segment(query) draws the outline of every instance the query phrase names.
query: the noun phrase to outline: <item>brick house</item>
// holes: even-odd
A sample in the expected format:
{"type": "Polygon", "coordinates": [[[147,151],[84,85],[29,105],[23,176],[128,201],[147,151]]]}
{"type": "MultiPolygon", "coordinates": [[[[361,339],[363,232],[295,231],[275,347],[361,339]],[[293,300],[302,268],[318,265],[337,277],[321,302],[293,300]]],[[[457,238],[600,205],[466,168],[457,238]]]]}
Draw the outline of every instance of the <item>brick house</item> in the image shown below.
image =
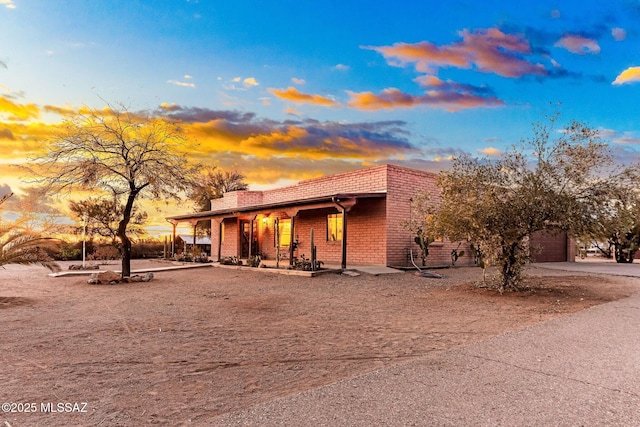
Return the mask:
{"type": "MultiPolygon", "coordinates": [[[[412,247],[415,262],[420,265],[419,248],[413,241],[413,235],[401,225],[408,219],[410,211],[410,199],[420,192],[427,191],[436,204],[439,200],[439,191],[436,185],[437,174],[388,164],[379,166],[302,181],[294,185],[263,191],[240,191],[225,193],[223,198],[212,200],[211,211],[170,217],[171,223],[189,222],[193,226],[200,220],[211,220],[212,259],[234,256],[245,259],[258,254],[267,260],[279,259],[283,262],[290,262],[295,257],[310,256],[312,231],[318,259],[325,263],[343,266],[362,264],[404,267],[411,265],[410,252],[412,247]]],[[[451,265],[451,249],[465,250],[465,255],[458,260],[457,265],[472,265],[474,260],[467,245],[445,240],[431,244],[426,266],[430,267],[451,265]]]]}

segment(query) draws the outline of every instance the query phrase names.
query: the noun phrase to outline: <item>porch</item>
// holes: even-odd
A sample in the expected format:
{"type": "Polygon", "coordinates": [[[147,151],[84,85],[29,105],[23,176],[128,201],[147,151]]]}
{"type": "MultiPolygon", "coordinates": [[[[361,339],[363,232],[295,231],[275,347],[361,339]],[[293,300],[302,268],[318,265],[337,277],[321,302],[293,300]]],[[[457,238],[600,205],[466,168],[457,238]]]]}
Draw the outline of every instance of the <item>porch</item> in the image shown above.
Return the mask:
{"type": "Polygon", "coordinates": [[[194,228],[199,221],[211,220],[211,259],[221,261],[226,258],[254,260],[259,256],[263,262],[281,267],[294,266],[296,262],[313,260],[337,266],[342,270],[347,269],[347,258],[359,264],[386,265],[385,250],[376,251],[376,247],[384,247],[385,237],[386,192],[372,193],[343,194],[277,203],[233,207],[167,218],[173,224],[174,236],[177,224],[187,222],[194,228]]]}

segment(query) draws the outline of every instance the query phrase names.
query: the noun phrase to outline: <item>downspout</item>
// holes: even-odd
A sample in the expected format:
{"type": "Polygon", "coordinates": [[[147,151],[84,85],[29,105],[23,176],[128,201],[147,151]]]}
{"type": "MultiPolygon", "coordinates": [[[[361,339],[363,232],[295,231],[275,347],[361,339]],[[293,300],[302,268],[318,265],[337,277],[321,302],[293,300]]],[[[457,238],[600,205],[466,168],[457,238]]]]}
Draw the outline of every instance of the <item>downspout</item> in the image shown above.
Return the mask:
{"type": "Polygon", "coordinates": [[[344,271],[346,269],[347,253],[347,214],[346,216],[347,211],[345,207],[339,203],[339,201],[336,197],[332,197],[332,201],[336,206],[340,208],[342,215],[342,236],[341,263],[341,267],[344,271]]]}

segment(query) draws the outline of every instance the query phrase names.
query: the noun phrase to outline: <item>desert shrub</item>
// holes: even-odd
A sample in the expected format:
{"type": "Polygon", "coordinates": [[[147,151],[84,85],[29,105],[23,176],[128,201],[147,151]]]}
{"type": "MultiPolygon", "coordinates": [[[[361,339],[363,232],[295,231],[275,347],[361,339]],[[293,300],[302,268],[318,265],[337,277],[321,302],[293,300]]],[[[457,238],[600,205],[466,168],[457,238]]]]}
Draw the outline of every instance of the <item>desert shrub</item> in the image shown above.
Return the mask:
{"type": "Polygon", "coordinates": [[[82,257],[82,243],[72,243],[62,242],[59,247],[58,251],[52,254],[55,260],[80,260],[82,257]]]}
{"type": "Polygon", "coordinates": [[[164,244],[161,242],[139,242],[133,244],[131,252],[132,258],[157,258],[163,255],[164,248],[164,244]]]}

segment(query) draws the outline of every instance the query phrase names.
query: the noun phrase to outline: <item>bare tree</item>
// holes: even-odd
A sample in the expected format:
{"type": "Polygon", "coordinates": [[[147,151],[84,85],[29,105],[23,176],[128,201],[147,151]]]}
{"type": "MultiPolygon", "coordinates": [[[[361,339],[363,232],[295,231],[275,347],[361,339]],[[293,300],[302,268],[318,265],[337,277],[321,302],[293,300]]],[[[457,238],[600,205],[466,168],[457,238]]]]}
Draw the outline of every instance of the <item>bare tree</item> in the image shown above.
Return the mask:
{"type": "Polygon", "coordinates": [[[119,110],[109,105],[105,110],[91,110],[66,123],[65,129],[48,142],[45,155],[35,160],[34,170],[53,191],[79,189],[92,190],[99,189],[126,199],[116,233],[122,244],[122,277],[130,276],[131,242],[128,236],[128,227],[132,217],[134,204],[138,198],[163,199],[180,199],[184,192],[192,188],[192,180],[197,168],[188,162],[186,156],[188,150],[192,148],[184,136],[179,125],[162,119],[151,117],[143,113],[132,113],[121,105],[119,110]]]}

